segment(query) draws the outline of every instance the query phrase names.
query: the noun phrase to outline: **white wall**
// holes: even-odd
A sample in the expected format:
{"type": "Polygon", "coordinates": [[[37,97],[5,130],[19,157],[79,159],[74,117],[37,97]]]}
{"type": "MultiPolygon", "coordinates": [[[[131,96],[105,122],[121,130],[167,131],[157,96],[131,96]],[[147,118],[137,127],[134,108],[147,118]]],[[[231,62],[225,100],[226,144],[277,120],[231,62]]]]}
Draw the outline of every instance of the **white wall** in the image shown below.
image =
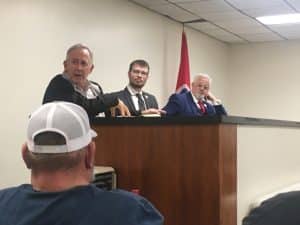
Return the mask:
{"type": "Polygon", "coordinates": [[[299,153],[300,141],[300,130],[296,128],[279,127],[253,126],[239,125],[237,131],[237,176],[238,178],[237,195],[238,213],[237,211],[238,221],[237,225],[240,225],[243,218],[249,211],[249,206],[262,197],[275,191],[280,190],[293,184],[300,182],[300,157],[299,153]]]}
{"type": "MultiPolygon", "coordinates": [[[[18,184],[28,181],[29,175],[21,159],[20,148],[25,139],[25,129],[29,113],[41,103],[42,97],[47,84],[54,75],[62,71],[62,63],[65,56],[65,52],[70,45],[81,42],[86,43],[94,51],[95,59],[95,69],[90,78],[100,83],[106,92],[120,90],[127,84],[127,72],[130,61],[137,58],[144,58],[150,63],[151,69],[149,81],[145,89],[156,95],[161,106],[165,104],[166,100],[175,88],[179,64],[182,26],[152,12],[124,0],[88,0],[84,1],[76,0],[48,0],[42,1],[32,0],[22,1],[13,0],[0,2],[0,24],[2,45],[0,54],[2,86],[0,93],[2,98],[0,134],[1,138],[0,159],[0,188],[18,184]]],[[[228,61],[227,63],[228,46],[188,28],[186,29],[190,54],[191,73],[201,72],[210,73],[214,80],[212,91],[226,103],[228,61]]]]}
{"type": "MultiPolygon", "coordinates": [[[[230,114],[233,115],[300,121],[300,106],[299,102],[300,90],[299,86],[300,82],[299,70],[300,60],[299,56],[300,48],[300,41],[283,41],[281,42],[259,43],[255,44],[235,45],[230,47],[229,54],[230,61],[229,66],[228,80],[230,84],[230,89],[228,93],[229,100],[227,106],[230,110],[230,114]]],[[[262,129],[257,128],[254,133],[250,128],[239,128],[238,159],[238,221],[240,221],[247,212],[249,204],[261,196],[287,186],[300,180],[299,165],[300,156],[299,129],[262,129]]]]}
{"type": "Polygon", "coordinates": [[[300,41],[285,41],[281,42],[274,42],[257,44],[237,45],[231,47],[229,53],[230,63],[229,80],[230,86],[228,106],[232,115],[238,115],[256,117],[270,118],[288,120],[300,120],[300,106],[299,102],[300,90],[299,86],[300,82],[299,70],[300,60],[299,56],[300,48],[300,41]]]}

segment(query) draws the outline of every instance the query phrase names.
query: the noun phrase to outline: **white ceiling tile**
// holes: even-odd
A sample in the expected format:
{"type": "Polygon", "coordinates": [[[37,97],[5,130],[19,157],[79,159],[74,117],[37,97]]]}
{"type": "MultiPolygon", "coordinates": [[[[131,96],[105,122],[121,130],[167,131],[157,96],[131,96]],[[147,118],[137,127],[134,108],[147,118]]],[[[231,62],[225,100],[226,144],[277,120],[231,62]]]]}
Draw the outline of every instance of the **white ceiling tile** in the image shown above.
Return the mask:
{"type": "Polygon", "coordinates": [[[282,36],[286,38],[287,39],[299,39],[300,35],[300,24],[288,24],[290,25],[284,24],[286,25],[271,25],[270,28],[271,29],[278,33],[282,36]]]}
{"type": "Polygon", "coordinates": [[[248,42],[240,38],[233,35],[225,35],[223,36],[215,36],[215,38],[224,42],[229,43],[246,43],[248,42]]]}
{"type": "Polygon", "coordinates": [[[235,7],[239,9],[251,9],[264,8],[275,7],[273,6],[284,7],[288,5],[282,0],[226,0],[229,2],[235,7]]]}
{"type": "Polygon", "coordinates": [[[290,24],[286,24],[284,25],[270,25],[270,28],[275,31],[281,34],[286,37],[300,34],[300,24],[292,24],[294,25],[290,24]]]}
{"type": "Polygon", "coordinates": [[[258,27],[263,26],[255,20],[250,18],[246,18],[248,19],[234,20],[222,21],[216,22],[216,24],[227,29],[228,29],[237,28],[235,29],[246,27],[253,27],[253,29],[257,28],[258,27]]]}
{"type": "Polygon", "coordinates": [[[270,31],[268,28],[252,19],[244,19],[246,20],[228,21],[216,22],[216,26],[217,25],[229,31],[238,35],[243,34],[252,34],[265,33],[270,31]]]}
{"type": "Polygon", "coordinates": [[[213,22],[222,21],[231,20],[235,20],[248,19],[248,17],[244,15],[237,11],[225,11],[227,12],[210,13],[205,13],[201,14],[201,17],[206,20],[213,22]]]}
{"type": "Polygon", "coordinates": [[[169,2],[178,3],[183,3],[192,2],[207,1],[213,1],[211,0],[169,0],[169,2]]]}
{"type": "Polygon", "coordinates": [[[290,40],[300,39],[300,34],[290,34],[285,36],[287,37],[285,38],[288,38],[290,40]]]}
{"type": "Polygon", "coordinates": [[[277,41],[282,40],[284,39],[279,36],[271,32],[266,32],[268,33],[249,34],[243,34],[240,36],[251,42],[256,42],[273,41],[277,41]]]}
{"type": "Polygon", "coordinates": [[[223,36],[221,37],[215,38],[226,43],[233,43],[235,44],[248,43],[247,41],[241,39],[234,36],[223,36]]]}
{"type": "Polygon", "coordinates": [[[230,35],[231,37],[231,35],[235,36],[236,35],[232,34],[231,33],[226,31],[219,28],[215,29],[206,30],[205,34],[206,33],[213,36],[226,36],[230,35]]]}
{"type": "Polygon", "coordinates": [[[178,21],[183,22],[193,20],[200,19],[200,17],[194,15],[172,4],[165,4],[161,5],[152,5],[147,7],[163,15],[164,15],[168,16],[178,21]]]}
{"type": "Polygon", "coordinates": [[[295,8],[299,11],[300,11],[300,1],[298,0],[286,0],[291,6],[295,8]]]}
{"type": "Polygon", "coordinates": [[[212,24],[208,22],[203,22],[199,23],[191,23],[187,25],[198,30],[204,31],[204,32],[208,30],[217,29],[221,29],[219,28],[213,24],[212,24]]]}
{"type": "Polygon", "coordinates": [[[165,15],[178,21],[183,22],[200,19],[203,18],[209,22],[195,23],[191,23],[187,25],[219,40],[230,43],[269,41],[279,40],[283,37],[287,39],[300,39],[300,24],[284,25],[273,25],[268,28],[257,21],[253,18],[260,16],[279,14],[292,13],[296,11],[300,11],[300,0],[216,0],[129,0],[152,10],[162,15],[165,15]]]}
{"type": "Polygon", "coordinates": [[[254,17],[264,16],[275,15],[281,14],[294,13],[295,11],[291,8],[286,5],[287,6],[280,7],[276,6],[267,8],[261,8],[249,9],[245,9],[244,12],[248,15],[254,17]]]}
{"type": "Polygon", "coordinates": [[[199,15],[200,15],[203,13],[216,12],[233,11],[232,7],[227,4],[223,1],[217,0],[212,0],[208,1],[191,2],[183,3],[178,3],[179,6],[199,15]]]}
{"type": "Polygon", "coordinates": [[[244,41],[235,35],[211,24],[207,23],[200,23],[194,24],[195,23],[187,25],[206,34],[219,40],[226,42],[242,42],[244,41]]]}
{"type": "Polygon", "coordinates": [[[238,28],[231,28],[230,31],[239,35],[242,34],[254,34],[265,33],[270,31],[271,32],[270,30],[269,30],[265,27],[261,25],[257,25],[256,27],[252,26],[248,27],[247,26],[238,28]]]}
{"type": "Polygon", "coordinates": [[[128,1],[134,2],[140,4],[144,6],[147,6],[159,4],[167,4],[169,3],[165,0],[150,0],[152,1],[146,0],[130,0],[128,1]]]}

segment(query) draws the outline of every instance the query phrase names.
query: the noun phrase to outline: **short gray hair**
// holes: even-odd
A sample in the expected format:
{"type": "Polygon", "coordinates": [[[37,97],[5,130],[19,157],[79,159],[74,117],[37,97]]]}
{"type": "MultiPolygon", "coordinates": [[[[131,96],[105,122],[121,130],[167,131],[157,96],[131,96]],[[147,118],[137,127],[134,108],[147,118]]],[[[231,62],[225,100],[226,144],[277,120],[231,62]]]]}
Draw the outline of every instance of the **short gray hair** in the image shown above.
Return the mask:
{"type": "MultiPolygon", "coordinates": [[[[86,149],[86,147],[74,152],[58,153],[54,154],[54,153],[48,154],[50,153],[34,153],[29,151],[28,150],[24,156],[24,160],[27,166],[32,169],[32,173],[46,172],[44,171],[51,172],[62,170],[67,170],[72,169],[77,167],[82,160],[84,160],[86,149]]],[[[54,132],[45,132],[38,134],[35,138],[35,142],[39,145],[49,145],[47,146],[65,144],[66,142],[65,138],[61,134],[54,132]]]]}
{"type": "Polygon", "coordinates": [[[77,43],[79,44],[72,45],[67,51],[66,56],[66,60],[68,56],[70,53],[70,52],[76,49],[86,49],[89,53],[92,64],[93,62],[93,53],[88,46],[84,45],[85,44],[77,43]]]}

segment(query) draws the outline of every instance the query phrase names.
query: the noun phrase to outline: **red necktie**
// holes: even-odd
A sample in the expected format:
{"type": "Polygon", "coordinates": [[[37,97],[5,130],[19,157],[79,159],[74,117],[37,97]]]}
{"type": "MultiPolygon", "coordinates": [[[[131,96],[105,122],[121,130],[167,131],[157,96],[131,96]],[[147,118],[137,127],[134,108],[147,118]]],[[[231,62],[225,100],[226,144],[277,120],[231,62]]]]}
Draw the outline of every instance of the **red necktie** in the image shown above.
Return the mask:
{"type": "Polygon", "coordinates": [[[200,100],[199,99],[198,104],[202,113],[205,114],[206,113],[206,109],[204,103],[200,100]]]}

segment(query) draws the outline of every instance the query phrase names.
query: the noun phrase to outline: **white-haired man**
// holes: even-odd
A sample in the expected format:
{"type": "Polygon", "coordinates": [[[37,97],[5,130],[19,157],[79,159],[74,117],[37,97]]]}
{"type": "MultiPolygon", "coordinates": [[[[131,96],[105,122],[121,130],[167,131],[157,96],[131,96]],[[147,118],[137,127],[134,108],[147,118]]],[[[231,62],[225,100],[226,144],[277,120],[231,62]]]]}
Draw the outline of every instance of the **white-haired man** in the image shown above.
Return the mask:
{"type": "Polygon", "coordinates": [[[97,135],[90,127],[88,116],[85,110],[76,104],[64,102],[51,102],[43,105],[30,115],[27,133],[27,141],[22,148],[22,155],[27,168],[31,170],[31,184],[25,184],[0,191],[0,225],[12,224],[25,225],[41,224],[72,225],[86,224],[91,225],[125,225],[163,225],[163,218],[150,202],[138,195],[123,191],[104,191],[90,183],[93,173],[95,153],[95,144],[92,139],[97,135]]]}
{"type": "Polygon", "coordinates": [[[199,75],[195,76],[191,85],[191,91],[183,93],[178,93],[171,95],[165,107],[162,109],[166,111],[166,116],[201,116],[210,115],[208,116],[217,115],[225,115],[227,114],[225,109],[220,102],[210,91],[211,79],[208,75],[204,74],[199,75]]]}

